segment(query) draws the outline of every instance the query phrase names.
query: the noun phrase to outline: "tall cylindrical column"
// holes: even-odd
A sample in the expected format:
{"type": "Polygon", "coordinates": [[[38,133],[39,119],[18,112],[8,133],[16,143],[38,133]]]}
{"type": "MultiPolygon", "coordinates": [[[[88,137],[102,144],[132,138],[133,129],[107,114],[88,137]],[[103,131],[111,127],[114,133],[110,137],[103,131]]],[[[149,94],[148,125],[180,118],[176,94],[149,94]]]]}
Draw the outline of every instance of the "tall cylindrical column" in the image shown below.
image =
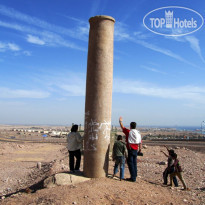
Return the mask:
{"type": "Polygon", "coordinates": [[[90,24],[89,41],[88,54],[87,71],[86,92],[85,115],[84,154],[84,174],[86,177],[95,178],[104,177],[108,175],[109,153],[111,121],[112,93],[113,71],[113,44],[114,24],[115,20],[111,17],[107,16],[96,16],[89,19],[90,24]]]}

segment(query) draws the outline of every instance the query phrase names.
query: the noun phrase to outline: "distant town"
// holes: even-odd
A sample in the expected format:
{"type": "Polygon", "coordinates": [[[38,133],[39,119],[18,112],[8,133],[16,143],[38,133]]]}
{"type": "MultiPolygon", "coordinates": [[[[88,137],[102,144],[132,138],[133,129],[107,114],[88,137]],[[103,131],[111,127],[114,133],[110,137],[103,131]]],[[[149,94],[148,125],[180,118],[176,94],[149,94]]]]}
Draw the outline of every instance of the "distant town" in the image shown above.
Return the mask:
{"type": "MultiPolygon", "coordinates": [[[[13,139],[19,139],[36,140],[40,140],[48,138],[55,138],[62,139],[66,138],[66,137],[70,131],[71,127],[67,126],[25,126],[15,125],[17,126],[11,125],[0,125],[0,138],[13,139]]],[[[205,134],[200,129],[192,130],[178,130],[175,128],[168,128],[140,127],[138,129],[141,133],[144,141],[145,140],[205,140],[205,134]]],[[[120,127],[112,126],[111,129],[111,136],[116,136],[114,135],[122,134],[120,127]]],[[[84,127],[81,125],[79,125],[79,131],[83,136],[84,132],[84,127]]]]}

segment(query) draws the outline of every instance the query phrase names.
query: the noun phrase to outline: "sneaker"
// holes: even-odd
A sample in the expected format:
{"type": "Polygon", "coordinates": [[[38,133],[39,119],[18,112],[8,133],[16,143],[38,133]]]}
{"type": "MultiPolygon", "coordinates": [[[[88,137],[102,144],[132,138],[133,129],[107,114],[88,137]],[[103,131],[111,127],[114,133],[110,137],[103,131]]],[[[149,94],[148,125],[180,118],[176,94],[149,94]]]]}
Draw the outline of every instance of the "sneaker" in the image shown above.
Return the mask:
{"type": "Polygon", "coordinates": [[[114,175],[113,173],[112,178],[116,177],[115,173],[114,175]]]}
{"type": "Polygon", "coordinates": [[[134,180],[131,178],[127,178],[126,181],[135,182],[137,181],[135,180],[134,180]]]}

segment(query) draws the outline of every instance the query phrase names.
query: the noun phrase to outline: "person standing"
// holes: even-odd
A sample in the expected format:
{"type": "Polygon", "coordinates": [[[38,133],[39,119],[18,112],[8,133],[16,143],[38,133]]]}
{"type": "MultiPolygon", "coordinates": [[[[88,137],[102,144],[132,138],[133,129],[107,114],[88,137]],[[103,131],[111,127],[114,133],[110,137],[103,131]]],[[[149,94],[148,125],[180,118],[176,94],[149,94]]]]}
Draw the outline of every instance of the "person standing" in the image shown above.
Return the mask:
{"type": "Polygon", "coordinates": [[[70,132],[67,137],[67,148],[69,152],[69,163],[70,171],[75,172],[75,171],[79,171],[80,169],[81,156],[81,152],[80,150],[82,146],[82,139],[83,139],[78,131],[78,125],[73,125],[70,132]],[[75,161],[75,157],[76,159],[76,164],[75,161]]]}
{"type": "Polygon", "coordinates": [[[176,176],[179,178],[183,185],[184,189],[185,190],[189,190],[189,188],[187,188],[187,186],[183,177],[182,170],[181,166],[177,157],[177,154],[175,153],[171,153],[172,158],[174,161],[174,165],[173,163],[174,168],[174,172],[170,174],[170,186],[172,186],[173,177],[176,176]]]}
{"type": "Polygon", "coordinates": [[[139,131],[137,130],[136,129],[136,122],[131,122],[130,125],[130,130],[124,127],[122,122],[123,120],[121,116],[119,119],[119,121],[120,125],[124,134],[125,134],[126,138],[126,144],[128,152],[128,157],[127,161],[130,174],[131,177],[128,179],[126,180],[134,182],[136,181],[137,173],[137,155],[138,151],[141,152],[142,144],[141,135],[139,131]]]}
{"type": "MultiPolygon", "coordinates": [[[[167,158],[167,163],[168,165],[166,169],[164,170],[163,175],[164,185],[167,185],[168,177],[168,175],[174,172],[174,168],[173,163],[174,165],[174,160],[173,160],[171,155],[174,153],[174,150],[170,149],[167,149],[169,148],[165,145],[164,144],[164,148],[165,146],[168,152],[168,156],[165,152],[161,151],[168,159],[167,158]]],[[[178,187],[178,182],[176,176],[173,176],[173,180],[175,187],[178,187]]]]}
{"type": "Polygon", "coordinates": [[[113,173],[113,177],[115,177],[118,171],[118,167],[120,164],[120,182],[122,178],[123,179],[124,179],[124,175],[125,161],[125,156],[127,159],[127,150],[126,145],[122,140],[122,136],[120,135],[118,135],[117,140],[114,144],[113,148],[112,157],[114,162],[115,160],[115,163],[113,173]]]}

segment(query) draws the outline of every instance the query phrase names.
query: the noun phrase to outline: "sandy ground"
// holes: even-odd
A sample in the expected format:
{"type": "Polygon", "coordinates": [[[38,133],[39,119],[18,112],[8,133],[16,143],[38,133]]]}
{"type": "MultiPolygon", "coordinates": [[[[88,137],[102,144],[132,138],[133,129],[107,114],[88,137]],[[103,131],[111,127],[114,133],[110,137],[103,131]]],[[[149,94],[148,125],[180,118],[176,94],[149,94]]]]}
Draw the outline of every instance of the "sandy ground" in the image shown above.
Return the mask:
{"type": "MultiPolygon", "coordinates": [[[[183,147],[173,147],[178,155],[184,171],[184,178],[191,191],[183,191],[181,183],[179,182],[180,188],[172,188],[162,185],[162,173],[167,165],[160,165],[167,161],[166,157],[159,150],[167,150],[161,146],[148,146],[143,149],[144,157],[138,157],[138,177],[136,183],[125,181],[119,181],[119,178],[106,178],[94,179],[74,185],[60,186],[52,188],[40,189],[33,193],[26,193],[25,189],[35,184],[41,180],[55,173],[69,171],[68,162],[68,154],[64,144],[34,143],[0,142],[0,195],[1,197],[0,204],[77,204],[117,204],[148,204],[191,204],[196,205],[201,204],[205,204],[205,162],[204,153],[193,151],[183,147]],[[41,171],[37,167],[37,162],[41,162],[42,166],[41,171]],[[10,196],[7,195],[18,192],[10,196]]],[[[114,163],[110,160],[109,173],[111,175],[113,171],[113,167],[114,163]]],[[[125,177],[129,177],[129,172],[126,166],[125,173],[125,177]]]]}

